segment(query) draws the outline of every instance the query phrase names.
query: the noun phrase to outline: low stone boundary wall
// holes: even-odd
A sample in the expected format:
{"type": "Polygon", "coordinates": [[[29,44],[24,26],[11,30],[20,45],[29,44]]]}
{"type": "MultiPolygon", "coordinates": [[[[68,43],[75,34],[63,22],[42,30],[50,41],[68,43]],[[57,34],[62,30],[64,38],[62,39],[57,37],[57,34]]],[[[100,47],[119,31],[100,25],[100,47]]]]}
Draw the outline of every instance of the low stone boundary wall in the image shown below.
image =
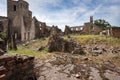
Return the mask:
{"type": "Polygon", "coordinates": [[[36,78],[34,72],[34,57],[30,56],[22,55],[14,55],[7,54],[0,56],[0,80],[36,80],[36,78]]]}

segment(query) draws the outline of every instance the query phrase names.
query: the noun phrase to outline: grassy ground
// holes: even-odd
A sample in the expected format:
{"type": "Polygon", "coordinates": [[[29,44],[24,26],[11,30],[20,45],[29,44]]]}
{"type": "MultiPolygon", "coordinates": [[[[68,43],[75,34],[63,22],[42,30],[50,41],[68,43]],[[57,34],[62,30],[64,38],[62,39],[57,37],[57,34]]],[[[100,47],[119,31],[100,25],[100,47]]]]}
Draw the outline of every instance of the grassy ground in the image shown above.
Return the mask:
{"type": "Polygon", "coordinates": [[[120,38],[116,38],[108,36],[100,35],[71,35],[71,37],[77,39],[75,40],[79,40],[77,41],[84,45],[85,44],[94,44],[92,43],[101,44],[105,44],[109,46],[119,46],[120,44],[120,38]]]}
{"type": "Polygon", "coordinates": [[[28,43],[22,45],[18,45],[17,48],[19,49],[15,50],[8,50],[8,53],[13,54],[22,54],[36,56],[44,56],[49,54],[46,49],[42,51],[37,51],[37,47],[38,48],[41,46],[43,46],[47,44],[47,42],[48,38],[43,38],[45,39],[34,40],[36,41],[31,41],[28,43]]]}
{"type": "MultiPolygon", "coordinates": [[[[47,44],[48,38],[44,38],[46,39],[41,39],[34,41],[29,42],[29,44],[23,45],[18,45],[18,50],[14,51],[15,50],[9,50],[8,53],[13,54],[22,54],[35,56],[37,58],[42,58],[43,60],[48,59],[55,55],[63,55],[63,53],[59,52],[55,52],[51,53],[47,52],[47,49],[40,51],[33,50],[36,49],[41,46],[45,46],[47,44]]],[[[95,43],[100,44],[105,44],[109,46],[120,46],[120,39],[111,37],[107,37],[102,35],[71,35],[71,37],[77,39],[77,41],[84,45],[87,44],[91,44],[95,43]]],[[[93,60],[91,61],[94,63],[101,64],[101,62],[110,60],[110,61],[116,65],[116,66],[120,66],[120,54],[104,54],[97,56],[95,56],[91,54],[88,54],[80,56],[83,57],[87,57],[93,60]]],[[[80,63],[82,61],[76,60],[76,63],[80,63]]],[[[69,39],[65,36],[64,37],[65,39],[69,39]]],[[[66,63],[66,60],[65,62],[63,61],[62,60],[62,64],[63,62],[66,63]]],[[[57,62],[60,63],[60,61],[57,62]]]]}
{"type": "MultiPolygon", "coordinates": [[[[100,44],[105,44],[109,46],[120,46],[120,39],[106,36],[102,35],[71,35],[72,38],[74,38],[80,43],[84,45],[87,44],[91,44],[95,43],[100,44]]],[[[23,54],[36,56],[47,55],[49,54],[46,49],[42,51],[37,51],[34,49],[40,48],[38,47],[47,45],[48,39],[49,38],[43,38],[45,39],[41,39],[34,41],[30,41],[28,44],[24,45],[18,45],[18,50],[14,51],[15,50],[10,50],[7,52],[14,54],[23,54]]],[[[65,39],[68,39],[66,38],[68,37],[64,36],[65,39]]]]}

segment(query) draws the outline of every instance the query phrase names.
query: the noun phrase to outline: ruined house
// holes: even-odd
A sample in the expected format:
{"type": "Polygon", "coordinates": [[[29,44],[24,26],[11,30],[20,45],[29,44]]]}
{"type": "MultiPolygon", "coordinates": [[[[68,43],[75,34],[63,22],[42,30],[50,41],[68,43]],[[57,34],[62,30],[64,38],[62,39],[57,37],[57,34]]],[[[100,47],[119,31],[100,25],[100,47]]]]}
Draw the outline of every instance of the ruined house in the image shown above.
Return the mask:
{"type": "Polygon", "coordinates": [[[26,41],[39,38],[44,37],[46,37],[50,35],[50,33],[51,27],[47,26],[45,22],[42,22],[38,21],[36,17],[33,17],[32,19],[32,13],[29,9],[29,5],[26,1],[22,0],[7,0],[7,17],[0,17],[0,31],[3,31],[1,32],[5,31],[6,28],[7,33],[5,34],[8,34],[8,39],[11,36],[15,38],[18,41],[24,41],[22,42],[26,41]]]}
{"type": "Polygon", "coordinates": [[[55,33],[53,32],[58,33],[62,33],[61,29],[58,28],[58,26],[53,26],[55,25],[51,26],[47,26],[45,22],[42,22],[38,21],[34,16],[33,19],[33,24],[36,24],[33,26],[36,26],[32,28],[35,28],[32,30],[35,30],[34,37],[35,35],[35,39],[43,37],[47,37],[51,35],[49,34],[55,33]]]}
{"type": "Polygon", "coordinates": [[[12,0],[7,0],[7,16],[9,20],[9,32],[13,34],[12,35],[16,36],[15,37],[15,39],[22,41],[25,41],[30,40],[35,38],[35,28],[36,28],[34,23],[34,19],[32,17],[32,13],[29,9],[29,5],[26,1],[22,0],[16,0],[18,1],[12,0]]]}
{"type": "Polygon", "coordinates": [[[93,16],[90,16],[90,22],[83,23],[85,24],[81,26],[71,26],[73,27],[66,26],[65,29],[64,33],[67,34],[98,34],[103,30],[101,26],[98,26],[93,23],[93,16]]]}

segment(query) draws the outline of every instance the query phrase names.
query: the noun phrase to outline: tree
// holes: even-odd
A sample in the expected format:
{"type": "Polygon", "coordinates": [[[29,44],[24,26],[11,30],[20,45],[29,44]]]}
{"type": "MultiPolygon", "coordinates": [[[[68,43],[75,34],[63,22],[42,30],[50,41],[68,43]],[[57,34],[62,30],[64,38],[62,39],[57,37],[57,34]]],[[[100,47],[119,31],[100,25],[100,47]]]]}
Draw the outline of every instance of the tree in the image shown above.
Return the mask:
{"type": "Polygon", "coordinates": [[[103,27],[103,29],[107,29],[111,27],[110,23],[102,19],[97,19],[99,20],[95,20],[94,23],[96,25],[103,27]]]}

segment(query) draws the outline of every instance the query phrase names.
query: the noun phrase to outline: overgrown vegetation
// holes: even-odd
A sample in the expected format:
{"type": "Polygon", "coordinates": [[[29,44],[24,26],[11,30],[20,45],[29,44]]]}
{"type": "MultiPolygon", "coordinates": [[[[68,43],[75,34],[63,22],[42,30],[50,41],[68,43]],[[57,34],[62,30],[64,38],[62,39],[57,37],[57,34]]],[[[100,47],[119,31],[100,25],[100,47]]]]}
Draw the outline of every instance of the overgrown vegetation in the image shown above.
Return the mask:
{"type": "Polygon", "coordinates": [[[108,46],[119,46],[120,44],[120,39],[118,38],[113,37],[109,36],[101,35],[73,35],[70,37],[77,39],[79,43],[84,44],[104,44],[108,46]]]}
{"type": "Polygon", "coordinates": [[[35,56],[41,56],[49,54],[46,49],[45,49],[41,51],[37,51],[37,49],[41,46],[45,46],[48,39],[46,37],[46,39],[32,40],[34,41],[27,42],[24,44],[19,44],[17,47],[19,48],[16,50],[9,50],[8,52],[12,54],[23,54],[35,56]]]}
{"type": "MultiPolygon", "coordinates": [[[[75,38],[79,43],[84,45],[89,44],[93,44],[94,43],[99,45],[100,44],[106,44],[108,46],[119,46],[120,44],[120,39],[119,38],[109,37],[111,36],[97,35],[72,35],[70,36],[74,39],[75,38]]],[[[14,51],[15,50],[10,50],[7,52],[11,53],[24,54],[36,56],[46,55],[50,53],[47,52],[47,49],[45,49],[41,51],[37,51],[37,49],[41,46],[46,46],[47,44],[48,38],[43,38],[45,39],[41,39],[29,42],[29,43],[22,45],[18,45],[18,50],[14,51]]],[[[64,36],[65,39],[67,39],[67,36],[64,36]]]]}
{"type": "Polygon", "coordinates": [[[102,19],[97,19],[99,20],[95,20],[94,23],[96,25],[103,27],[103,29],[109,29],[107,28],[111,27],[110,23],[102,19]]]}
{"type": "MultiPolygon", "coordinates": [[[[41,39],[29,42],[29,43],[22,45],[18,45],[18,50],[14,51],[16,50],[9,50],[8,53],[15,54],[22,54],[35,56],[42,59],[42,60],[46,60],[52,58],[52,56],[57,55],[61,55],[65,54],[61,52],[56,52],[50,53],[46,50],[48,49],[45,49],[41,51],[34,50],[36,49],[40,46],[45,46],[47,44],[48,38],[44,38],[46,39],[41,39]]],[[[102,35],[72,35],[70,36],[74,39],[75,38],[79,43],[83,45],[97,43],[98,45],[101,44],[105,44],[109,46],[109,47],[112,46],[119,46],[120,44],[120,39],[118,38],[110,37],[102,35]]],[[[97,56],[96,56],[92,54],[86,54],[81,56],[77,54],[68,54],[72,56],[72,55],[76,55],[77,57],[77,55],[81,57],[86,57],[93,60],[92,61],[91,63],[95,63],[99,65],[100,67],[102,63],[104,61],[106,61],[111,60],[116,66],[120,66],[119,58],[120,54],[104,54],[97,56]]],[[[64,58],[67,60],[61,59],[57,60],[53,63],[58,65],[61,64],[73,63],[79,64],[81,63],[81,59],[83,58],[76,59],[75,61],[70,59],[71,58],[64,58]]],[[[64,36],[65,39],[68,39],[67,36],[64,36]]],[[[87,63],[88,61],[86,62],[85,60],[84,63],[87,63]]]]}

